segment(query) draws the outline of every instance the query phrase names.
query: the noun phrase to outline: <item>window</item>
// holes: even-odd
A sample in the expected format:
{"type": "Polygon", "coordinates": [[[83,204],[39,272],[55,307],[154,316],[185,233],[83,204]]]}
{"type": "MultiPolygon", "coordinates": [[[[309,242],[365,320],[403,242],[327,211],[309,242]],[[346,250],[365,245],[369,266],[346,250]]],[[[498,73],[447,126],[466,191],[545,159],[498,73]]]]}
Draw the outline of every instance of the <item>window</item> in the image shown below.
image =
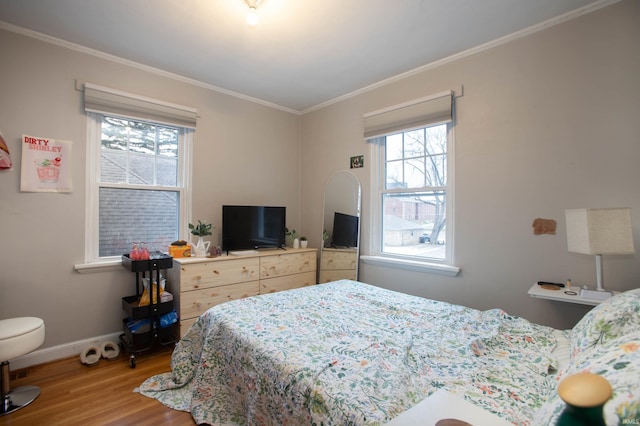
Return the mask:
{"type": "Polygon", "coordinates": [[[371,237],[373,255],[412,263],[453,265],[452,237],[453,232],[452,213],[453,188],[451,171],[453,166],[452,143],[453,131],[452,94],[448,92],[365,116],[365,137],[374,147],[375,158],[373,162],[372,224],[371,237]]]}
{"type": "MultiPolygon", "coordinates": [[[[88,120],[87,153],[87,228],[85,256],[87,263],[109,260],[119,260],[122,254],[130,251],[133,242],[146,242],[151,250],[166,251],[170,243],[180,238],[181,230],[185,230],[190,211],[190,158],[193,129],[178,120],[167,120],[167,114],[161,117],[137,114],[136,108],[131,108],[131,97],[116,98],[121,106],[126,104],[126,115],[119,109],[115,115],[110,108],[96,107],[100,102],[92,102],[103,95],[88,99],[89,90],[85,86],[85,105],[88,120]]],[[[113,105],[113,92],[104,90],[111,96],[109,106],[113,105]]],[[[146,109],[154,103],[145,98],[146,109]]]]}
{"type": "Polygon", "coordinates": [[[381,171],[384,175],[384,184],[380,191],[382,215],[381,253],[439,260],[446,260],[446,234],[447,160],[447,124],[440,125],[398,133],[384,137],[384,163],[381,167],[381,171]]]}

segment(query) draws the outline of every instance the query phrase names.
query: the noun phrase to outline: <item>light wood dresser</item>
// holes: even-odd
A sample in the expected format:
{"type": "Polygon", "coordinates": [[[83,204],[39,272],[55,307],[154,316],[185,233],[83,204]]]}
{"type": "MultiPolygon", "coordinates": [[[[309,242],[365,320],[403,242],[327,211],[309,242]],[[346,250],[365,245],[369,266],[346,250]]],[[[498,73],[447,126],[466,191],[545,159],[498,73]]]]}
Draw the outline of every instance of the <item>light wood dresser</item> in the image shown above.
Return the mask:
{"type": "Polygon", "coordinates": [[[356,280],[357,274],[357,268],[358,256],[357,249],[344,249],[324,248],[321,255],[320,266],[319,283],[325,283],[341,279],[347,279],[356,280]]]}
{"type": "Polygon", "coordinates": [[[201,314],[213,306],[228,301],[256,295],[308,286],[316,284],[317,258],[317,248],[297,249],[288,248],[284,250],[271,250],[241,256],[225,255],[213,258],[174,258],[174,268],[167,271],[169,291],[173,294],[180,323],[180,337],[182,337],[201,314]]]}

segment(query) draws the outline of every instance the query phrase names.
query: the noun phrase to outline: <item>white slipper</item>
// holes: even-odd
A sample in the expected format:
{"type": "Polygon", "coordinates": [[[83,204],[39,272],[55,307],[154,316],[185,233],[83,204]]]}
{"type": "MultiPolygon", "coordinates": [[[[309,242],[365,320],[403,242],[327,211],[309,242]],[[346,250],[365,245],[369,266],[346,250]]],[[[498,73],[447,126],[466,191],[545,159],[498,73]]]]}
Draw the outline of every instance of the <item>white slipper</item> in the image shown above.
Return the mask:
{"type": "Polygon", "coordinates": [[[101,354],[102,358],[109,360],[114,360],[119,358],[120,350],[119,345],[110,341],[106,341],[108,342],[103,343],[101,349],[101,354]]]}
{"type": "Polygon", "coordinates": [[[81,353],[80,358],[82,364],[89,366],[93,366],[97,364],[101,357],[101,353],[100,348],[93,346],[87,348],[81,353]]]}

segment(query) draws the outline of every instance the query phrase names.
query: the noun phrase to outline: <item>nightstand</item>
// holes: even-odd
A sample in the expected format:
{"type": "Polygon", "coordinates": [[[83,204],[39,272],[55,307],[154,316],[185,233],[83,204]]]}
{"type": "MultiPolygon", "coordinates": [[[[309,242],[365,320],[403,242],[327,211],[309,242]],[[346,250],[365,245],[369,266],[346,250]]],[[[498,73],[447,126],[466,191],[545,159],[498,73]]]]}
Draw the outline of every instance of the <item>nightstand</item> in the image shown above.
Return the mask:
{"type": "MultiPolygon", "coordinates": [[[[596,306],[603,302],[603,300],[593,299],[586,298],[579,296],[580,291],[580,287],[573,286],[568,290],[565,288],[560,288],[557,290],[546,290],[536,283],[529,289],[528,293],[531,297],[545,299],[578,304],[596,306]],[[574,295],[566,294],[565,291],[572,291],[579,294],[574,295]]],[[[614,292],[615,295],[618,292],[614,292]]]]}

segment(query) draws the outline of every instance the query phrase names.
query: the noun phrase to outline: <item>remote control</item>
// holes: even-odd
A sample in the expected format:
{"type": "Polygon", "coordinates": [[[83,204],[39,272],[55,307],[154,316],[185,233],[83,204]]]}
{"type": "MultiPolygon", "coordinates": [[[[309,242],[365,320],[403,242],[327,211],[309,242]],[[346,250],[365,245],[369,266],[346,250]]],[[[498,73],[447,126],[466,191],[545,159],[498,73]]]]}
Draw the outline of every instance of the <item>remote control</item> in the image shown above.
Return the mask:
{"type": "Polygon", "coordinates": [[[540,285],[550,285],[560,287],[565,287],[565,284],[560,283],[556,283],[543,281],[538,281],[537,284],[540,285]]]}

